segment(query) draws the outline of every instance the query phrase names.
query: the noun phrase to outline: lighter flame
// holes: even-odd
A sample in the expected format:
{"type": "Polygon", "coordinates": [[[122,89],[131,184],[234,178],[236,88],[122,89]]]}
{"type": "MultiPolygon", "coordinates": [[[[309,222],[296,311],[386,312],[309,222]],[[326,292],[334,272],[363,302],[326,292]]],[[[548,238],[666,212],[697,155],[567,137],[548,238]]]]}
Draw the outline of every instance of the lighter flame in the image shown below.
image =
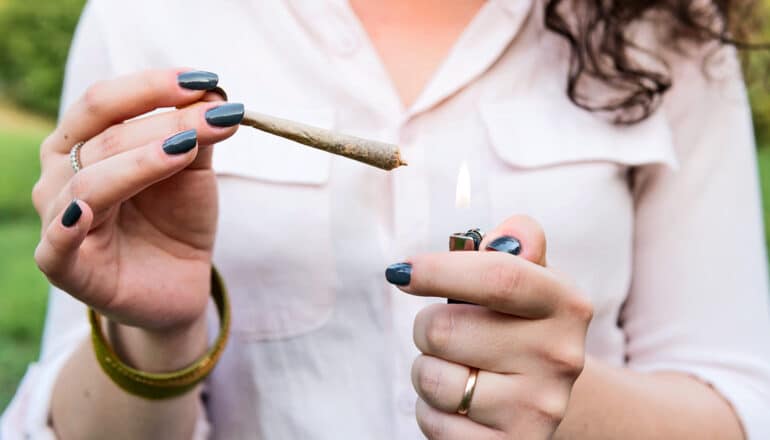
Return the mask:
{"type": "Polygon", "coordinates": [[[460,167],[457,180],[456,193],[456,208],[460,208],[465,209],[470,208],[471,200],[471,187],[470,176],[467,161],[463,161],[460,167]]]}

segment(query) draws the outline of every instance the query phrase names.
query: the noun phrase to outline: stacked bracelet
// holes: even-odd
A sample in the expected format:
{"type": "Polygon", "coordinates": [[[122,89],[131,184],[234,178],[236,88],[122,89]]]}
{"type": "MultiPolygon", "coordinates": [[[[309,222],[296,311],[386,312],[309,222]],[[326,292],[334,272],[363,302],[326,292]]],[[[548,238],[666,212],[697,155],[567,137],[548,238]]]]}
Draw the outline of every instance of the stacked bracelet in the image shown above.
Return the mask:
{"type": "Polygon", "coordinates": [[[98,313],[89,308],[89,320],[91,325],[93,346],[98,362],[103,370],[112,380],[116,384],[128,393],[148,399],[164,399],[179,396],[189,391],[205,379],[213,369],[222,354],[228,338],[230,323],[230,313],[226,290],[222,278],[212,265],[211,278],[211,294],[218,311],[220,322],[220,332],[214,344],[209,351],[189,366],[178,371],[163,373],[148,373],[133,368],[122,362],[108,343],[102,329],[101,319],[98,313]]]}

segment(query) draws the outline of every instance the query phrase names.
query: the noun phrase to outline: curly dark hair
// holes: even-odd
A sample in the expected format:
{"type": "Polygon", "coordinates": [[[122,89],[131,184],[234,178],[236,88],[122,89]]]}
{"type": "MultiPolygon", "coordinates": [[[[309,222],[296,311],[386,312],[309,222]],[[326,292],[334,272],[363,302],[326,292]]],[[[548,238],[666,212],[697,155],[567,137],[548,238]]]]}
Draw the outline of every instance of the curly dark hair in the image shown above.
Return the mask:
{"type": "Polygon", "coordinates": [[[547,0],[545,7],[545,27],[565,38],[572,48],[566,93],[574,104],[587,110],[606,114],[619,124],[632,124],[645,119],[656,110],[664,94],[671,86],[670,72],[663,56],[651,52],[634,40],[631,30],[640,23],[649,22],[658,30],[665,29],[665,38],[673,45],[690,42],[702,44],[714,41],[743,48],[755,47],[744,42],[751,29],[761,25],[756,15],[749,15],[756,6],[753,1],[717,0],[706,1],[692,0],[547,0]],[[605,97],[598,103],[594,93],[583,93],[591,84],[599,84],[612,91],[609,98],[605,97]],[[733,22],[740,22],[740,27],[733,26],[733,22]],[[645,63],[639,61],[644,57],[645,63]]]}

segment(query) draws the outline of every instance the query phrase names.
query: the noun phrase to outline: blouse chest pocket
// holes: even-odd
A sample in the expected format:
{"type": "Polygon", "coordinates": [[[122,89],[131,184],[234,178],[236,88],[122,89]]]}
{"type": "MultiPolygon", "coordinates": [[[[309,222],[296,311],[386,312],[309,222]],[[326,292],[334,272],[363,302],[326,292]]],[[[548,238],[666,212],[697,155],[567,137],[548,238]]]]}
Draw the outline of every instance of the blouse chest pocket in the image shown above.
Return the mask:
{"type": "MultiPolygon", "coordinates": [[[[214,169],[218,176],[220,211],[214,260],[227,282],[231,298],[233,314],[233,335],[244,340],[276,339],[300,335],[318,328],[328,320],[333,310],[335,273],[330,231],[330,204],[327,184],[330,177],[331,159],[329,155],[282,138],[244,127],[234,137],[214,147],[214,169]]],[[[273,114],[325,128],[332,128],[334,116],[332,109],[291,109],[273,114]]]]}
{"type": "Polygon", "coordinates": [[[539,199],[555,207],[564,202],[570,193],[576,192],[578,201],[585,202],[620,183],[627,192],[626,172],[630,167],[660,164],[674,169],[678,167],[672,143],[671,134],[664,116],[659,112],[637,125],[627,126],[614,125],[568,102],[530,98],[481,104],[480,113],[489,141],[489,186],[493,205],[507,205],[506,200],[522,202],[533,206],[539,199]]]}
{"type": "Polygon", "coordinates": [[[663,165],[676,170],[677,164],[668,123],[660,112],[634,126],[616,126],[587,111],[580,109],[566,100],[526,98],[485,104],[480,107],[481,118],[487,135],[489,158],[488,182],[491,214],[494,225],[514,214],[526,214],[536,219],[544,228],[548,242],[548,261],[569,275],[590,293],[599,313],[602,306],[615,306],[608,300],[626,291],[633,243],[634,219],[634,204],[627,178],[629,167],[663,165]]]}
{"type": "Polygon", "coordinates": [[[631,126],[613,125],[594,114],[575,106],[571,103],[532,98],[481,104],[480,110],[492,147],[498,157],[511,168],[530,169],[587,162],[606,162],[629,166],[636,166],[657,163],[677,168],[678,164],[673,149],[670,130],[661,112],[656,112],[646,120],[631,126]]]}

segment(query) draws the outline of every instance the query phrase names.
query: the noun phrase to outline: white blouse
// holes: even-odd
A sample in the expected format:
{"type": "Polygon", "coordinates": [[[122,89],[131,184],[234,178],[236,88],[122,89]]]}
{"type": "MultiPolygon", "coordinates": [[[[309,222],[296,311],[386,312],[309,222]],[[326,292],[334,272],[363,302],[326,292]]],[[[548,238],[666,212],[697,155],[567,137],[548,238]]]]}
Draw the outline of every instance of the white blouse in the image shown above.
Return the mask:
{"type": "MultiPolygon", "coordinates": [[[[669,55],[675,84],[658,112],[634,126],[617,126],[570,103],[565,93],[569,49],[563,39],[544,29],[542,5],[535,0],[490,0],[472,21],[413,106],[404,109],[362,27],[345,0],[131,1],[91,0],[84,13],[71,51],[64,94],[65,108],[93,81],[147,68],[182,65],[217,72],[231,99],[255,110],[400,145],[410,166],[388,173],[246,128],[216,147],[214,165],[219,177],[220,214],[214,261],[223,274],[232,297],[232,337],[223,358],[208,381],[198,436],[219,439],[405,439],[422,437],[415,420],[410,365],[418,353],[412,342],[412,323],[417,311],[436,300],[403,295],[384,280],[384,267],[415,253],[446,250],[448,234],[477,226],[489,229],[516,212],[531,215],[545,227],[549,264],[570,275],[594,304],[595,316],[588,333],[587,353],[607,363],[640,371],[674,370],[691,374],[712,385],[734,405],[751,439],[770,439],[770,327],[766,260],[750,112],[734,53],[727,49],[708,80],[702,74],[702,60],[669,55]],[[463,160],[470,165],[472,208],[459,211],[454,205],[456,176],[463,160]]],[[[2,439],[53,437],[48,424],[50,393],[60,367],[88,331],[84,306],[53,288],[40,361],[30,366],[16,397],[2,418],[2,439]]]]}

